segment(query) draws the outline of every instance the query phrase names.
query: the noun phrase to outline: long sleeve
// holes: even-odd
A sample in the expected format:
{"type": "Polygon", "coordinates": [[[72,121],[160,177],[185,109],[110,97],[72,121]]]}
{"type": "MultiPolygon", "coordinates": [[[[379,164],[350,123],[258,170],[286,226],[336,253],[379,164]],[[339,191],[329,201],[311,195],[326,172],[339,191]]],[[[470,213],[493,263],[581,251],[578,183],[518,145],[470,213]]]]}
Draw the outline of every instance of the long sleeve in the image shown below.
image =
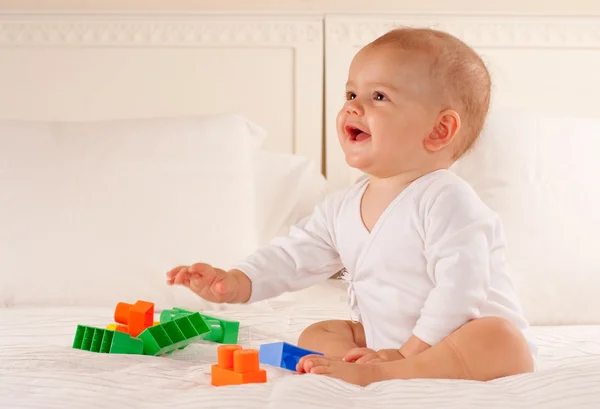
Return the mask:
{"type": "Polygon", "coordinates": [[[432,346],[467,322],[480,316],[480,308],[487,298],[490,287],[490,273],[492,263],[501,263],[504,256],[504,242],[498,217],[483,204],[470,187],[459,184],[451,184],[441,187],[425,216],[425,255],[427,266],[427,272],[434,285],[426,300],[416,325],[412,333],[432,346]]]}
{"type": "Polygon", "coordinates": [[[326,198],[320,205],[316,206],[313,213],[291,228],[289,234],[275,238],[252,254],[242,262],[233,267],[247,274],[252,282],[252,293],[249,302],[259,301],[277,296],[285,292],[301,290],[329,277],[342,268],[338,253],[335,248],[332,234],[334,209],[331,198],[326,198]]]}

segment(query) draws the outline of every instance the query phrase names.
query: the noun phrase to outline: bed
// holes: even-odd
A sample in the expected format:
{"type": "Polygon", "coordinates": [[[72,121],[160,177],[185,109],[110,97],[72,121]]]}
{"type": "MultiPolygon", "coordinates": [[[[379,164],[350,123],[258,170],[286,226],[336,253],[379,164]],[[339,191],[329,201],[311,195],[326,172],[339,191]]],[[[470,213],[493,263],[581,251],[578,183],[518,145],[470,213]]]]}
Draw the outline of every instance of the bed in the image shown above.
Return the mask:
{"type": "Polygon", "coordinates": [[[600,408],[600,259],[596,245],[600,222],[600,186],[597,182],[600,121],[595,98],[600,92],[600,17],[510,14],[406,14],[397,10],[383,15],[311,12],[281,13],[6,12],[0,18],[0,297],[0,408],[104,407],[309,408],[315,407],[600,408]],[[201,341],[166,357],[96,354],[71,348],[77,324],[104,327],[112,322],[116,302],[153,301],[158,309],[180,307],[241,321],[240,344],[251,349],[275,340],[295,343],[302,328],[318,320],[349,317],[344,281],[330,279],[314,287],[248,306],[212,305],[164,284],[164,273],[176,264],[205,260],[225,268],[305,216],[326,193],[350,185],[359,175],[342,162],[333,125],[348,64],[357,48],[396,25],[432,26],[448,30],[469,42],[484,56],[495,79],[493,109],[477,149],[454,167],[503,218],[509,243],[508,260],[539,351],[538,372],[484,383],[437,380],[388,381],[361,388],[323,377],[304,375],[269,366],[267,384],[215,388],[210,385],[210,367],[216,360],[215,344],[201,341]]]}
{"type": "MultiPolygon", "coordinates": [[[[533,333],[540,350],[540,369],[538,373],[482,383],[433,380],[395,381],[376,384],[363,388],[312,375],[296,375],[290,371],[267,366],[268,380],[266,384],[216,388],[210,386],[210,366],[217,361],[215,347],[210,344],[195,344],[166,358],[132,356],[100,355],[69,349],[74,327],[79,322],[102,326],[111,318],[113,311],[109,308],[89,308],[56,307],[52,308],[22,308],[0,311],[2,337],[0,341],[0,380],[3,386],[0,395],[2,407],[21,408],[96,407],[185,408],[190,407],[215,408],[265,408],[269,407],[314,408],[381,407],[458,408],[545,408],[550,407],[597,408],[600,397],[597,381],[600,377],[600,326],[536,327],[533,333]]],[[[332,281],[287,297],[276,299],[248,308],[230,308],[218,314],[242,321],[240,341],[244,346],[257,348],[263,343],[282,341],[293,342],[305,326],[317,320],[347,317],[344,289],[339,281],[332,281]]]]}

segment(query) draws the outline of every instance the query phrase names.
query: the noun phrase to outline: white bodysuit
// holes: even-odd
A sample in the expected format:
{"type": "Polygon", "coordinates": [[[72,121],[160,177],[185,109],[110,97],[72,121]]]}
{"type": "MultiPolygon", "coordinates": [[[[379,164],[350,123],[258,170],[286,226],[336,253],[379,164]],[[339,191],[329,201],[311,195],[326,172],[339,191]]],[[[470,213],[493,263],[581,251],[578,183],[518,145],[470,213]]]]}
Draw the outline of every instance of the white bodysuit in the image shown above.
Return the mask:
{"type": "Polygon", "coordinates": [[[499,217],[486,206],[466,182],[448,170],[438,170],[416,180],[397,196],[382,214],[370,232],[364,226],[360,210],[361,200],[368,183],[366,179],[347,189],[331,195],[315,208],[314,213],[292,228],[289,235],[276,238],[235,267],[246,273],[252,282],[251,302],[273,297],[287,291],[300,290],[327,278],[345,268],[345,277],[348,281],[350,306],[354,319],[363,323],[368,347],[375,350],[401,347],[413,334],[432,346],[468,321],[479,317],[496,316],[505,318],[522,330],[528,326],[507,270],[505,255],[505,241],[499,217]]]}

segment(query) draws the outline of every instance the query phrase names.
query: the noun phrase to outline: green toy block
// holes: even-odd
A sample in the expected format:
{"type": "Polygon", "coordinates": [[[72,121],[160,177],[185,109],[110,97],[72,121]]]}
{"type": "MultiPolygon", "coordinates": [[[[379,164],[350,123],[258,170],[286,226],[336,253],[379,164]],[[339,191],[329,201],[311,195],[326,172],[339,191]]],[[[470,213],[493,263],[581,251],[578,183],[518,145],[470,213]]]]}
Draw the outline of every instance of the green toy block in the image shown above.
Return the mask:
{"type": "Polygon", "coordinates": [[[72,347],[78,349],[100,353],[125,354],[142,354],[144,345],[140,339],[134,338],[128,334],[110,330],[78,325],[75,335],[72,347]]]}
{"type": "Polygon", "coordinates": [[[210,330],[208,326],[197,312],[193,314],[183,315],[175,319],[145,329],[139,336],[143,343],[143,354],[156,356],[160,355],[169,354],[178,349],[182,349],[195,342],[203,338],[210,330]]]}
{"type": "Polygon", "coordinates": [[[201,315],[209,325],[212,331],[204,339],[206,340],[224,344],[237,344],[238,340],[240,322],[235,321],[231,321],[205,315],[201,315]]]}
{"type": "MultiPolygon", "coordinates": [[[[202,314],[199,314],[208,325],[210,329],[210,333],[204,336],[204,340],[225,344],[237,344],[239,332],[240,323],[236,321],[230,321],[202,314]]],[[[174,308],[171,310],[162,310],[160,317],[160,323],[168,322],[179,317],[186,316],[194,313],[180,308],[174,308]]]]}

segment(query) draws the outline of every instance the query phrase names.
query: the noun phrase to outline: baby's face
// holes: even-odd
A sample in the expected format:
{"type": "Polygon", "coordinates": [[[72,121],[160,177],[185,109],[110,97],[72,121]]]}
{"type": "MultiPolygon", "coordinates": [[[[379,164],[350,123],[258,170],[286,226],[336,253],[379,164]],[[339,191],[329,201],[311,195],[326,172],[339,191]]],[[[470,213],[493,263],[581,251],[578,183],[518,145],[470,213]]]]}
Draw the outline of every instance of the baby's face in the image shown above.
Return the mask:
{"type": "Polygon", "coordinates": [[[388,177],[400,173],[419,169],[427,152],[424,148],[423,141],[431,132],[440,109],[434,99],[428,76],[429,65],[423,56],[412,52],[399,50],[389,46],[379,46],[363,48],[355,57],[350,67],[346,90],[346,101],[337,118],[337,128],[339,139],[347,161],[350,166],[377,177],[388,177]]]}

